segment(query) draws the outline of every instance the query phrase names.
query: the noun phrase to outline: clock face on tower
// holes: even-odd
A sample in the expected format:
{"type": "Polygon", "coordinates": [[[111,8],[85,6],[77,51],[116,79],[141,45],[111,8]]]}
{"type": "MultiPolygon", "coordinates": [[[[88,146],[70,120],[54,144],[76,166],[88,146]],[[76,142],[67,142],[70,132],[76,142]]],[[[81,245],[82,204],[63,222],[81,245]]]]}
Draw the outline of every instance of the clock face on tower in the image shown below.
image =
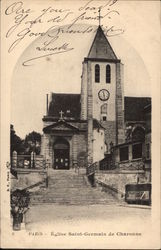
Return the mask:
{"type": "Polygon", "coordinates": [[[98,96],[101,101],[107,101],[109,99],[110,95],[109,91],[105,89],[101,89],[98,93],[98,96]]]}

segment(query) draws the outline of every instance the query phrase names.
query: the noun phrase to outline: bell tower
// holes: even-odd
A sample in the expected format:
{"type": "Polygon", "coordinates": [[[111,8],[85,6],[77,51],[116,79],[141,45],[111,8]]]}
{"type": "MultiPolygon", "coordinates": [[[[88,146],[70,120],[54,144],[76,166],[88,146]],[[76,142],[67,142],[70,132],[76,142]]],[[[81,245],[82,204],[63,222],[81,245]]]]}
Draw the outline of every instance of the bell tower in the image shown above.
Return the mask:
{"type": "Polygon", "coordinates": [[[93,129],[92,124],[93,119],[97,119],[105,129],[105,139],[106,143],[109,149],[111,141],[115,145],[124,142],[124,113],[123,109],[124,105],[123,88],[123,66],[120,61],[116,56],[100,25],[99,26],[87,57],[84,58],[81,90],[81,119],[84,119],[88,121],[88,148],[89,162],[92,162],[92,133],[93,129]]]}

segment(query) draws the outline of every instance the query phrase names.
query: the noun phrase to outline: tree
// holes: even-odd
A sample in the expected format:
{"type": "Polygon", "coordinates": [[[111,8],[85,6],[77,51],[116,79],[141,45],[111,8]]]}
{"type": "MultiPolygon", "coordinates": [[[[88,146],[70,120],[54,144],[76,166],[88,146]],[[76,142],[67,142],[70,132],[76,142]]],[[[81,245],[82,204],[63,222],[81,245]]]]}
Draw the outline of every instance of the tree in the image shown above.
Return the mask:
{"type": "Polygon", "coordinates": [[[30,198],[29,191],[28,191],[24,189],[22,190],[16,189],[15,191],[11,192],[11,214],[13,218],[13,230],[20,230],[21,228],[21,224],[23,221],[23,216],[27,211],[29,206],[30,198]]]}
{"type": "Polygon", "coordinates": [[[16,151],[18,154],[21,153],[22,149],[22,140],[18,135],[17,137],[16,133],[14,129],[14,127],[11,123],[10,128],[10,153],[12,156],[13,151],[16,151]]]}
{"type": "Polygon", "coordinates": [[[11,156],[14,150],[15,151],[19,154],[31,154],[31,152],[35,152],[36,154],[40,154],[41,136],[41,134],[34,131],[26,135],[25,139],[23,141],[18,135],[17,137],[16,133],[14,129],[14,127],[11,123],[10,128],[10,144],[11,144],[10,148],[10,152],[11,156]]]}
{"type": "Polygon", "coordinates": [[[27,154],[31,154],[31,152],[35,152],[36,154],[40,154],[41,137],[41,134],[34,131],[32,132],[27,135],[26,136],[24,142],[24,144],[25,150],[27,154]]]}

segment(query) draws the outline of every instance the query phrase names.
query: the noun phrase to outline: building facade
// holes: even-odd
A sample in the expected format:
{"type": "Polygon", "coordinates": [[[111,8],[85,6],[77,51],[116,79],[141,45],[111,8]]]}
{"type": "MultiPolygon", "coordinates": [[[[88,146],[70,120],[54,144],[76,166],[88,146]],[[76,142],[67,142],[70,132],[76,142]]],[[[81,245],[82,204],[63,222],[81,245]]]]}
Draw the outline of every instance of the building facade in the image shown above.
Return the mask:
{"type": "MultiPolygon", "coordinates": [[[[50,166],[54,169],[68,169],[76,166],[81,167],[85,167],[95,162],[103,159],[110,151],[111,145],[116,146],[125,143],[129,132],[129,136],[131,136],[130,132],[131,127],[134,131],[134,124],[136,127],[136,120],[134,123],[133,117],[127,121],[127,114],[129,115],[127,103],[131,101],[131,97],[128,98],[124,97],[123,80],[123,65],[114,52],[101,27],[99,26],[96,32],[94,39],[87,57],[84,58],[82,66],[81,87],[81,94],[60,94],[52,93],[51,95],[50,102],[47,101],[47,110],[46,114],[43,118],[43,133],[41,147],[41,154],[50,162],[50,166]]],[[[139,119],[138,125],[140,121],[140,128],[144,126],[144,122],[139,119]]],[[[140,99],[142,104],[143,99],[140,99]]]]}

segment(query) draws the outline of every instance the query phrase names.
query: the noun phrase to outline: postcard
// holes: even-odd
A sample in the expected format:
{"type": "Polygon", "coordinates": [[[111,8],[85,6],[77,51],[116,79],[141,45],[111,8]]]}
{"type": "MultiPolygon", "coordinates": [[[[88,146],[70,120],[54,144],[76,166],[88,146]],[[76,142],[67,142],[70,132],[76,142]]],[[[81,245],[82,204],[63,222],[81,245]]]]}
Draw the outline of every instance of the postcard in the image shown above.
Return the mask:
{"type": "Polygon", "coordinates": [[[160,107],[160,1],[90,0],[28,0],[1,0],[1,146],[1,247],[5,249],[10,248],[39,249],[160,249],[160,107]]]}

